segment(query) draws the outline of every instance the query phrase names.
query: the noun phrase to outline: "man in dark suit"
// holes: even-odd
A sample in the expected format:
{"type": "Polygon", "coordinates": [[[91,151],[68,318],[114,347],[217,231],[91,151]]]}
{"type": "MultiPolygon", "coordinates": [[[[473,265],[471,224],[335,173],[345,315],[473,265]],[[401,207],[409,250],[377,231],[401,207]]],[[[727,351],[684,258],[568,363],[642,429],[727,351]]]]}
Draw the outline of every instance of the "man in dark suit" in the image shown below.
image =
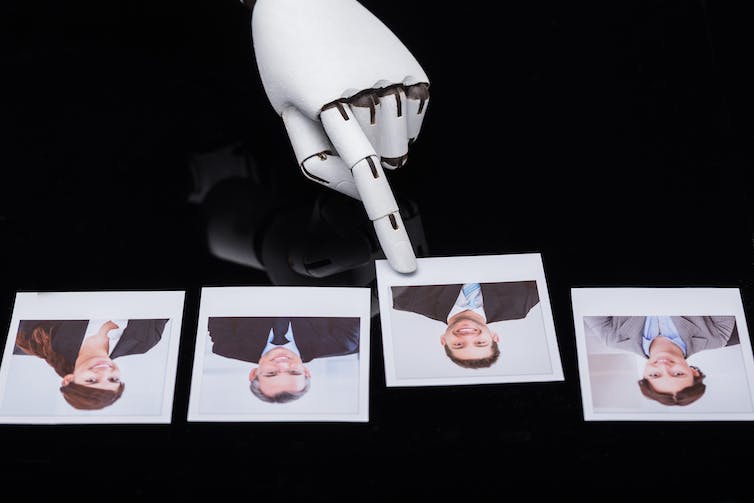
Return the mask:
{"type": "Polygon", "coordinates": [[[540,302],[535,280],[515,282],[409,286],[392,286],[393,309],[416,313],[447,324],[447,328],[439,339],[447,355],[454,363],[466,368],[476,368],[489,367],[498,360],[500,354],[498,334],[489,330],[488,323],[525,318],[531,309],[540,302]]]}
{"type": "Polygon", "coordinates": [[[266,402],[283,403],[300,398],[309,390],[312,374],[304,364],[314,359],[358,353],[360,318],[304,317],[214,317],[208,320],[209,335],[213,342],[212,352],[219,355],[258,364],[249,374],[250,388],[254,395],[266,402]]]}

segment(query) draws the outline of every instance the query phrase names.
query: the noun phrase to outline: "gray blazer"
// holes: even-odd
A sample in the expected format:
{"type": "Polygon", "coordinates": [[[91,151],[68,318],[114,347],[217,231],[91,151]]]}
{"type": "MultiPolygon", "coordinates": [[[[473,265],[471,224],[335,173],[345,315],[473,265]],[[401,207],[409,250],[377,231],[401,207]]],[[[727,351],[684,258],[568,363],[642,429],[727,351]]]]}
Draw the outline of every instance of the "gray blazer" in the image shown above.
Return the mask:
{"type": "MultiPolygon", "coordinates": [[[[715,349],[740,343],[734,316],[672,316],[671,318],[678,330],[687,347],[687,357],[702,350],[715,349]]],[[[585,328],[593,330],[600,336],[607,346],[635,353],[646,358],[642,346],[642,337],[645,320],[645,316],[586,316],[584,320],[585,328]]]]}

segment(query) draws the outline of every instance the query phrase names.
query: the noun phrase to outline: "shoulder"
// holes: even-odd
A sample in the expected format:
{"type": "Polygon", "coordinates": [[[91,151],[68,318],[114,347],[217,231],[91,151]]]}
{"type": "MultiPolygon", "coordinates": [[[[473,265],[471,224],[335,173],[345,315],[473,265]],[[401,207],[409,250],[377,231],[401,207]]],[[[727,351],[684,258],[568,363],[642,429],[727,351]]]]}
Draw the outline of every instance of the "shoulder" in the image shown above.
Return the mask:
{"type": "Polygon", "coordinates": [[[529,294],[538,292],[537,288],[536,281],[533,280],[529,281],[498,282],[494,283],[481,283],[482,290],[487,291],[494,292],[499,294],[503,293],[510,294],[529,294]]]}
{"type": "Polygon", "coordinates": [[[168,319],[129,319],[125,328],[125,331],[134,331],[149,330],[162,331],[165,327],[167,323],[168,319]]]}
{"type": "Polygon", "coordinates": [[[444,294],[447,292],[459,292],[462,284],[450,284],[448,285],[423,285],[401,286],[394,286],[390,288],[394,299],[420,299],[444,294]]]}

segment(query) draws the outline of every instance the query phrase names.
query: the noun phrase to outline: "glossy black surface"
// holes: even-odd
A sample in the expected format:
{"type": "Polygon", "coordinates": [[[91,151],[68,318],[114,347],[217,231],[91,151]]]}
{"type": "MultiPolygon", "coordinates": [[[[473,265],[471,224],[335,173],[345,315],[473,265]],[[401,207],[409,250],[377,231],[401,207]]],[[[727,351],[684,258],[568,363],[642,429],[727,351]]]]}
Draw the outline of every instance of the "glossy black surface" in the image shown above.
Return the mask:
{"type": "Polygon", "coordinates": [[[746,501],[754,434],[752,423],[588,423],[583,421],[569,289],[576,286],[725,286],[741,288],[747,315],[752,313],[751,183],[752,83],[746,70],[752,39],[744,8],[693,2],[541,2],[502,6],[502,15],[487,12],[484,2],[461,2],[451,7],[424,1],[364,1],[412,50],[432,80],[431,101],[424,129],[403,170],[388,174],[405,212],[411,213],[423,256],[542,252],[565,375],[565,382],[401,389],[385,387],[379,316],[373,317],[369,424],[190,424],[185,419],[201,286],[299,284],[370,285],[374,252],[363,232],[359,206],[333,228],[349,229],[345,236],[326,228],[308,244],[261,221],[284,215],[291,229],[300,228],[323,199],[335,208],[352,204],[305,180],[298,171],[281,123],[265,98],[253,60],[247,9],[230,0],[183,4],[150,2],[3,3],[1,11],[3,149],[0,188],[0,327],[7,333],[15,291],[185,289],[187,293],[172,425],[27,427],[0,426],[0,479],[17,486],[51,489],[75,483],[134,497],[155,492],[188,494],[205,489],[249,497],[285,493],[284,499],[349,495],[349,499],[398,498],[403,479],[417,492],[453,489],[475,495],[500,495],[519,484],[536,493],[550,485],[564,494],[604,486],[620,488],[620,495],[643,493],[642,473],[673,466],[673,486],[683,493],[714,490],[706,501],[746,501]],[[214,210],[242,216],[272,250],[254,267],[226,260],[209,252],[206,219],[214,210]],[[259,195],[251,205],[242,193],[205,197],[191,170],[218,151],[227,153],[225,166],[251,166],[248,189],[259,195]],[[285,254],[313,244],[312,256],[334,256],[346,271],[319,278],[286,269],[285,254]],[[470,199],[478,204],[477,216],[467,217],[459,207],[470,199]],[[473,483],[488,487],[474,493],[473,483]]]}

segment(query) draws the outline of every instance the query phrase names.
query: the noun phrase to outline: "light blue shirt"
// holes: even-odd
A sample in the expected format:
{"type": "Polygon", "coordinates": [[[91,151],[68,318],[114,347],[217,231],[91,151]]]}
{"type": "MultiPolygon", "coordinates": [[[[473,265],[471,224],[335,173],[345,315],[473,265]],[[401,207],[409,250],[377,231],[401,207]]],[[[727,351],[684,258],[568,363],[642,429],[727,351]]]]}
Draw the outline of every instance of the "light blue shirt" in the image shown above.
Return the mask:
{"type": "Polygon", "coordinates": [[[663,336],[667,338],[681,349],[685,358],[687,351],[687,347],[680,335],[670,316],[646,316],[642,340],[642,345],[645,355],[649,356],[649,351],[652,341],[658,336],[663,336]]]}
{"type": "MultiPolygon", "coordinates": [[[[462,287],[456,300],[445,320],[449,320],[454,316],[459,313],[467,310],[472,311],[478,314],[486,321],[486,314],[484,310],[484,302],[479,283],[475,283],[474,286],[478,287],[474,300],[476,301],[475,305],[470,305],[471,299],[467,299],[462,287]]],[[[464,284],[468,286],[472,284],[464,284]]]]}
{"type": "Polygon", "coordinates": [[[278,345],[272,344],[274,333],[273,329],[271,327],[269,334],[266,345],[262,352],[262,356],[263,355],[275,348],[283,347],[293,352],[300,357],[300,352],[296,345],[292,330],[291,324],[289,322],[287,330],[284,336],[289,342],[282,345],[278,345]]]}

